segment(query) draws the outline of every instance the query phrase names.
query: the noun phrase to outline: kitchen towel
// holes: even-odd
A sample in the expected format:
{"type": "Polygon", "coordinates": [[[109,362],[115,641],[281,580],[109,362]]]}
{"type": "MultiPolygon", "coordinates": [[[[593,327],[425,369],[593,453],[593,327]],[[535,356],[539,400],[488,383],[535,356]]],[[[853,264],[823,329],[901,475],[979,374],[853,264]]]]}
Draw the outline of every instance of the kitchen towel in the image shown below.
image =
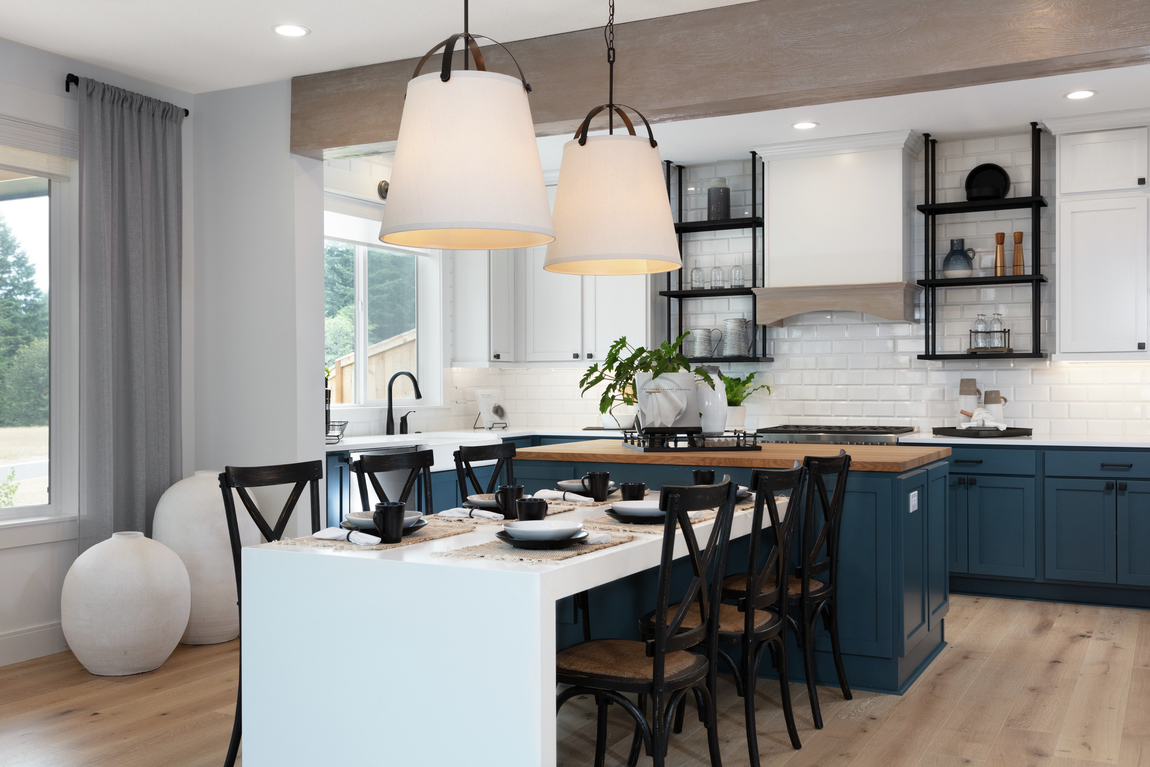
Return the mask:
{"type": "Polygon", "coordinates": [[[320,540],[343,541],[347,541],[362,546],[372,546],[379,545],[381,541],[380,537],[357,531],[349,531],[339,527],[328,527],[313,534],[313,538],[320,540]]]}
{"type": "Polygon", "coordinates": [[[495,521],[503,521],[504,515],[500,513],[480,509],[458,508],[458,507],[439,512],[436,516],[447,518],[480,518],[495,521]]]}

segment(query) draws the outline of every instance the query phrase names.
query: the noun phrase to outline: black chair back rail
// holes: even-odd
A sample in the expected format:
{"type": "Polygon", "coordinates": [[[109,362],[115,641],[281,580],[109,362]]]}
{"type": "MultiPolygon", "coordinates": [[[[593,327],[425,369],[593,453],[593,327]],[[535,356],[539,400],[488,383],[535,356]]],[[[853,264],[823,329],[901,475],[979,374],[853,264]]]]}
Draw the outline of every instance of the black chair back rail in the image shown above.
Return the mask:
{"type": "Polygon", "coordinates": [[[408,470],[409,474],[397,499],[400,502],[407,503],[421,475],[423,476],[423,507],[421,511],[425,514],[433,513],[432,495],[430,469],[434,462],[434,451],[425,450],[401,453],[383,454],[363,454],[356,460],[351,463],[351,469],[356,476],[360,494],[363,511],[371,511],[372,507],[367,488],[369,482],[379,502],[389,502],[390,499],[378,479],[377,473],[408,470]]]}
{"type": "Polygon", "coordinates": [[[471,493],[468,489],[468,479],[474,488],[474,494],[492,493],[500,483],[500,474],[506,472],[506,481],[501,484],[514,485],[513,460],[516,454],[516,449],[513,443],[484,446],[462,446],[454,453],[454,457],[461,500],[465,500],[471,493]],[[486,489],[480,484],[471,464],[489,460],[496,461],[486,489]]]}
{"type": "MultiPolygon", "coordinates": [[[[320,529],[320,505],[319,482],[323,477],[323,461],[316,460],[291,464],[255,467],[226,467],[219,477],[232,554],[237,587],[237,606],[242,594],[241,561],[241,544],[233,492],[240,497],[245,509],[265,539],[270,542],[280,540],[305,488],[310,486],[311,523],[313,533],[320,529]],[[258,509],[247,490],[251,488],[291,485],[293,486],[274,526],[270,526],[258,509]]],[[[238,686],[234,725],[224,767],[233,767],[238,757],[242,731],[242,686],[238,686]]]]}

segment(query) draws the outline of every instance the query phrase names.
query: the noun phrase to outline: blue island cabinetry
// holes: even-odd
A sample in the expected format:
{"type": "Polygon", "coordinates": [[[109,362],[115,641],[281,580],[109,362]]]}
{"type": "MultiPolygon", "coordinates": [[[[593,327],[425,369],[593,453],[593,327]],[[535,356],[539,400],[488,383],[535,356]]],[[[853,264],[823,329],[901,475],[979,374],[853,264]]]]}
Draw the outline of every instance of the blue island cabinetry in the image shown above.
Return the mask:
{"type": "Polygon", "coordinates": [[[1142,607],[1150,606],[1150,450],[1143,448],[1115,449],[1111,448],[992,446],[974,447],[952,443],[948,525],[950,536],[948,556],[953,590],[967,593],[1142,607]]]}

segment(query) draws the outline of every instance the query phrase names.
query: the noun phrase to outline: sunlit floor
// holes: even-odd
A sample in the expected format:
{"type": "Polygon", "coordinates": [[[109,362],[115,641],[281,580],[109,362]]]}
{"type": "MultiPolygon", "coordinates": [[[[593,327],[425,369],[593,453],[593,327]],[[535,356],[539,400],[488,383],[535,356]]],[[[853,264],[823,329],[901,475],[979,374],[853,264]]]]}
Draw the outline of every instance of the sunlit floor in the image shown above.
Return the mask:
{"type": "MultiPolygon", "coordinates": [[[[949,645],[906,695],[900,697],[860,692],[848,703],[835,688],[819,688],[826,726],[820,731],[812,728],[804,687],[793,685],[803,750],[791,750],[778,702],[778,683],[761,680],[758,693],[760,758],[763,765],[842,767],[1102,767],[1150,767],[1150,611],[954,596],[946,624],[949,645]]],[[[230,732],[235,694],[237,642],[205,647],[181,647],[160,670],[132,678],[90,677],[68,652],[0,669],[0,763],[8,767],[53,767],[221,765],[230,732]]],[[[575,699],[559,716],[559,763],[563,766],[592,764],[595,727],[592,701],[575,699]]],[[[741,701],[726,678],[721,680],[719,725],[725,766],[748,765],[741,701]]],[[[690,707],[683,733],[673,738],[667,764],[676,766],[708,764],[705,734],[690,707]]],[[[607,764],[623,764],[630,746],[630,718],[612,706],[607,764]]]]}

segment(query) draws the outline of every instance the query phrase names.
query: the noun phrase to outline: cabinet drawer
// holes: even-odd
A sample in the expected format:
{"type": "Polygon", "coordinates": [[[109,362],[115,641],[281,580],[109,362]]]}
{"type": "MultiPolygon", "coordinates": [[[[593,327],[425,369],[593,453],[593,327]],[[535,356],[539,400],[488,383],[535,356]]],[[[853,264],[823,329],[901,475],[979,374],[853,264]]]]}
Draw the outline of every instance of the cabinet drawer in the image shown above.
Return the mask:
{"type": "Polygon", "coordinates": [[[1060,194],[1136,189],[1145,184],[1147,173],[1147,130],[1145,127],[1063,135],[1059,137],[1059,156],[1058,181],[1060,194]]]}
{"type": "Polygon", "coordinates": [[[1047,476],[1066,477],[1115,478],[1150,478],[1150,451],[1048,451],[1045,457],[1045,471],[1047,476]]]}
{"type": "Polygon", "coordinates": [[[977,448],[966,448],[954,447],[950,458],[951,472],[957,474],[986,474],[1034,476],[1036,472],[1036,452],[1032,450],[977,448]]]}

